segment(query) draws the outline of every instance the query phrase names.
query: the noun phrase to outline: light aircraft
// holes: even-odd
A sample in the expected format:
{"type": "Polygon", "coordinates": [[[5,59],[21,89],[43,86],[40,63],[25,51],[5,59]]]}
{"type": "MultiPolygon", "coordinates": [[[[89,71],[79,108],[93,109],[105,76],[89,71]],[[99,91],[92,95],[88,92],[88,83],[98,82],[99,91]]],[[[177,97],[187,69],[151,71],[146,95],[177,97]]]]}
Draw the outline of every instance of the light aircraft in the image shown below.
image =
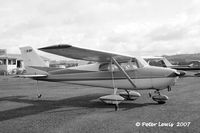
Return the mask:
{"type": "MultiPolygon", "coordinates": [[[[112,53],[93,50],[76,47],[69,45],[65,44],[61,44],[40,48],[39,50],[58,55],[70,58],[81,60],[92,61],[97,63],[82,66],[74,67],[67,69],[53,70],[51,71],[26,75],[18,75],[18,77],[24,77],[31,78],[38,81],[61,82],[90,86],[102,87],[109,88],[113,88],[114,92],[113,94],[100,97],[100,100],[106,103],[115,105],[116,109],[118,108],[118,104],[125,100],[135,100],[142,95],[136,90],[155,90],[153,95],[149,93],[153,100],[161,104],[165,103],[168,98],[167,96],[160,93],[161,90],[166,89],[171,90],[170,88],[174,85],[180,73],[173,69],[151,66],[143,59],[139,57],[134,57],[125,55],[115,54],[112,53]],[[117,93],[118,89],[126,90],[124,92],[117,93]]],[[[36,53],[34,53],[34,56],[26,56],[32,53],[33,49],[29,47],[20,48],[25,61],[32,59],[36,62],[38,59],[36,53]]],[[[38,67],[31,66],[30,67],[31,63],[29,63],[29,67],[38,69],[38,67]]],[[[44,64],[40,67],[45,67],[44,64]]]]}
{"type": "Polygon", "coordinates": [[[198,67],[192,67],[188,65],[189,66],[173,65],[164,57],[154,56],[156,57],[143,57],[144,60],[148,62],[148,64],[154,66],[165,67],[175,69],[179,71],[180,72],[180,76],[199,76],[200,72],[200,68],[198,67]]]}

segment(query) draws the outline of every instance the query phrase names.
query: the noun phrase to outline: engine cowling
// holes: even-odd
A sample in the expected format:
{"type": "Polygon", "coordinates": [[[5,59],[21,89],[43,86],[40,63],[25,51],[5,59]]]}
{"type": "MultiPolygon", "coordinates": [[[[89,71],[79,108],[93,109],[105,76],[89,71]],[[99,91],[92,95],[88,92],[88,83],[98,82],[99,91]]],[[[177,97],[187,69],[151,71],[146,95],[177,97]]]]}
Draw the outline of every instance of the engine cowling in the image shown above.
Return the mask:
{"type": "Polygon", "coordinates": [[[156,95],[152,96],[152,99],[160,104],[162,104],[167,103],[165,102],[169,99],[168,98],[166,95],[156,95]]]}
{"type": "Polygon", "coordinates": [[[103,102],[107,104],[118,104],[122,102],[123,100],[124,102],[124,98],[123,97],[119,95],[113,95],[115,94],[112,95],[108,95],[100,97],[99,99],[103,102]]]}
{"type": "Polygon", "coordinates": [[[129,95],[127,92],[123,91],[124,92],[121,92],[118,94],[127,100],[135,100],[141,96],[141,94],[135,91],[129,91],[129,95]]]}

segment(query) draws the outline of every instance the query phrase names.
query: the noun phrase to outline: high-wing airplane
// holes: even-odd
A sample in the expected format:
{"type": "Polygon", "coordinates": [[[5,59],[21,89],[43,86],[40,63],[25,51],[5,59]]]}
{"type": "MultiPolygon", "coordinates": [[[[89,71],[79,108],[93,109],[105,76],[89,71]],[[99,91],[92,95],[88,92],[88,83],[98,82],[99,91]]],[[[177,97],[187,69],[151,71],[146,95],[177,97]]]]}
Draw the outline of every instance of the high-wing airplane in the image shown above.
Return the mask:
{"type": "MultiPolygon", "coordinates": [[[[93,64],[66,69],[54,70],[46,72],[39,74],[40,73],[29,75],[19,75],[19,77],[26,77],[31,78],[37,80],[53,82],[62,82],[90,86],[102,87],[109,88],[113,88],[114,92],[113,94],[100,97],[100,101],[101,100],[106,103],[113,104],[117,107],[119,103],[125,100],[134,100],[141,96],[137,90],[155,90],[153,95],[149,95],[153,98],[152,99],[160,104],[165,103],[168,98],[167,96],[160,93],[161,90],[166,89],[171,90],[170,88],[175,84],[176,80],[180,74],[177,70],[166,68],[151,66],[143,59],[139,57],[135,57],[124,55],[114,54],[112,53],[93,50],[76,47],[69,45],[57,45],[41,48],[39,50],[70,58],[81,60],[91,61],[98,62],[93,64]],[[126,90],[123,92],[117,93],[118,89],[126,90]]],[[[27,46],[25,51],[32,52],[27,46]]]]}
{"type": "Polygon", "coordinates": [[[155,66],[164,67],[175,69],[179,71],[180,72],[180,76],[199,76],[200,70],[200,68],[199,67],[183,66],[177,65],[173,65],[164,57],[159,57],[155,56],[157,57],[143,57],[145,61],[147,61],[149,65],[155,66]]]}

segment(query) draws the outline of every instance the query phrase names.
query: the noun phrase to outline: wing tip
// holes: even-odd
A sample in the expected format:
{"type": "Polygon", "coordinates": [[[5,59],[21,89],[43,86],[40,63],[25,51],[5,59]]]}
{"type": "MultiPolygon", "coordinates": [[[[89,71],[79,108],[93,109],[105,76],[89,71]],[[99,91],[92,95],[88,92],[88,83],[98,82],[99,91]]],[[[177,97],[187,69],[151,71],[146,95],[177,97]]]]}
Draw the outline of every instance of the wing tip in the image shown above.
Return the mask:
{"type": "Polygon", "coordinates": [[[72,47],[72,45],[66,44],[61,44],[57,45],[54,45],[40,48],[37,49],[39,50],[43,50],[41,51],[45,50],[52,49],[57,49],[68,48],[72,47]]]}

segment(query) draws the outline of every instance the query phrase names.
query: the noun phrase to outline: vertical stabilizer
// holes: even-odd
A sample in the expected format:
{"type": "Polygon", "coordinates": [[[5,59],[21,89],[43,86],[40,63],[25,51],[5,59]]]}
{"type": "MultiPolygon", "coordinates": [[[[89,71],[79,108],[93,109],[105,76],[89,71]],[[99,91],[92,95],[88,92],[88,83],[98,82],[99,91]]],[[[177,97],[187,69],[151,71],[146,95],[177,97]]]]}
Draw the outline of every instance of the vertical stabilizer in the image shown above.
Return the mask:
{"type": "Polygon", "coordinates": [[[36,52],[32,47],[28,46],[26,47],[21,47],[20,49],[21,53],[24,63],[26,71],[26,73],[31,74],[47,74],[47,72],[40,70],[32,68],[31,66],[40,67],[47,67],[46,63],[44,61],[36,52]]]}
{"type": "Polygon", "coordinates": [[[22,57],[24,61],[25,66],[35,66],[44,67],[48,67],[45,63],[43,59],[38,55],[32,47],[28,46],[26,47],[21,47],[20,49],[22,56],[22,57]]]}

